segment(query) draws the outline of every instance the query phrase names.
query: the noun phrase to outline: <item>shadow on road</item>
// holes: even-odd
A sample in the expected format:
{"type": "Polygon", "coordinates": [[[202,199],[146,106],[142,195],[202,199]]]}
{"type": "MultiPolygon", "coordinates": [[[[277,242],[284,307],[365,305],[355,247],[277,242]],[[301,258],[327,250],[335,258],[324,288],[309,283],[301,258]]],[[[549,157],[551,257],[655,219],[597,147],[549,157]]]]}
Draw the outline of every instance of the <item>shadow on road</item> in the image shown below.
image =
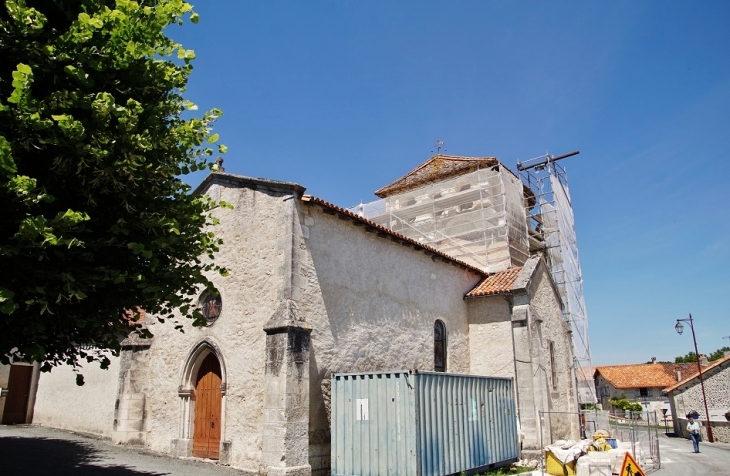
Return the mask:
{"type": "Polygon", "coordinates": [[[6,474],[24,474],[77,475],[83,476],[96,475],[118,475],[122,476],[145,475],[151,475],[160,476],[170,474],[144,471],[140,471],[123,465],[105,463],[103,452],[89,444],[48,438],[4,437],[0,439],[0,459],[3,463],[2,472],[6,474]]]}

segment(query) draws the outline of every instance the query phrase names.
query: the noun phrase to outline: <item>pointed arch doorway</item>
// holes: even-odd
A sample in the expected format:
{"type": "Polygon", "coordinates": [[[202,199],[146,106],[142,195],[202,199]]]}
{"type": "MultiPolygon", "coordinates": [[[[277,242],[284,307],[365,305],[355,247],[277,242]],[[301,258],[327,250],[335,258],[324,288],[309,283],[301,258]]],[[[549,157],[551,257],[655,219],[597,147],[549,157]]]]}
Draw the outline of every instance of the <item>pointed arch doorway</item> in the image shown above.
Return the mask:
{"type": "Polygon", "coordinates": [[[220,363],[214,353],[209,353],[200,366],[197,374],[195,387],[194,422],[193,447],[193,456],[212,459],[219,459],[220,450],[222,394],[221,388],[222,380],[220,363]]]}

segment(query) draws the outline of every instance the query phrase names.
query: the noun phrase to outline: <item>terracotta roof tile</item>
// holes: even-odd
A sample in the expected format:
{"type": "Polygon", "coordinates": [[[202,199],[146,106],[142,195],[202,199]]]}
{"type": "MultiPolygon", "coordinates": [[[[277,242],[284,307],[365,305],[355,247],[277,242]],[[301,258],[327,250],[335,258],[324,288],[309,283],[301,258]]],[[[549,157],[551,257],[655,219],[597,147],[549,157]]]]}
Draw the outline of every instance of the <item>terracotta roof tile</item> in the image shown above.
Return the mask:
{"type": "Polygon", "coordinates": [[[383,187],[374,193],[381,198],[416,188],[427,183],[438,181],[450,177],[472,172],[480,168],[488,168],[499,164],[499,161],[493,157],[464,157],[444,155],[439,154],[432,157],[422,164],[404,176],[392,183],[383,187]]]}
{"type": "MultiPolygon", "coordinates": [[[[664,388],[663,392],[667,393],[675,389],[688,383],[699,376],[699,372],[695,370],[691,375],[679,382],[677,382],[670,386],[666,388],[664,388]]],[[[703,376],[710,370],[722,365],[730,361],[730,357],[725,357],[712,362],[707,366],[702,368],[703,376]]],[[[690,364],[697,370],[696,363],[690,364]]]]}
{"type": "Polygon", "coordinates": [[[518,276],[522,269],[522,267],[515,267],[502,271],[498,272],[485,278],[474,288],[466,294],[467,298],[507,293],[511,290],[518,276]]]}
{"type": "Polygon", "coordinates": [[[603,366],[596,367],[596,374],[600,373],[603,378],[610,383],[617,389],[628,388],[659,387],[665,387],[673,384],[677,382],[677,371],[684,373],[689,371],[693,364],[656,363],[646,364],[603,366]]]}
{"type": "Polygon", "coordinates": [[[389,236],[393,239],[402,243],[406,243],[414,248],[423,250],[435,257],[437,256],[443,261],[449,262],[460,267],[467,269],[481,276],[487,275],[484,271],[474,266],[454,258],[449,255],[417,241],[393,231],[380,225],[357,214],[345,209],[319,198],[306,194],[300,199],[305,203],[312,205],[315,204],[330,212],[330,214],[336,214],[347,219],[351,219],[357,225],[365,225],[365,230],[375,230],[380,234],[384,236],[389,236]]]}

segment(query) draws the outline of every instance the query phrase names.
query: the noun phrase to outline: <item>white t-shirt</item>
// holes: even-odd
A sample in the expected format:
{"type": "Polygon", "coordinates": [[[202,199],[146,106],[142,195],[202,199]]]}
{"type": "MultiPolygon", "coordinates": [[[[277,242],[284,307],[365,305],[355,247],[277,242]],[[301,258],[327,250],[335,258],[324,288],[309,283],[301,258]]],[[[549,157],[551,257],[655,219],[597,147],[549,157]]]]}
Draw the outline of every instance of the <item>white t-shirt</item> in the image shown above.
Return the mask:
{"type": "Polygon", "coordinates": [[[687,426],[687,430],[691,432],[691,433],[695,433],[699,432],[700,428],[700,426],[698,422],[694,421],[692,422],[688,422],[687,426]]]}

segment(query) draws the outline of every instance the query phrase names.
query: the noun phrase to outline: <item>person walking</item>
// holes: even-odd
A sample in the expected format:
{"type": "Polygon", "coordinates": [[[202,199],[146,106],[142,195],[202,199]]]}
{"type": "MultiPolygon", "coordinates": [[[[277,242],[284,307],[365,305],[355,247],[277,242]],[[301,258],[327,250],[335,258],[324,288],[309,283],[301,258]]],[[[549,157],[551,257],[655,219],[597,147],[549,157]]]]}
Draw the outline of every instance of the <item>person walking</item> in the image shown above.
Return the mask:
{"type": "Polygon", "coordinates": [[[696,419],[690,417],[687,425],[687,429],[690,435],[693,445],[694,453],[700,453],[699,448],[700,430],[700,426],[696,419]]]}

